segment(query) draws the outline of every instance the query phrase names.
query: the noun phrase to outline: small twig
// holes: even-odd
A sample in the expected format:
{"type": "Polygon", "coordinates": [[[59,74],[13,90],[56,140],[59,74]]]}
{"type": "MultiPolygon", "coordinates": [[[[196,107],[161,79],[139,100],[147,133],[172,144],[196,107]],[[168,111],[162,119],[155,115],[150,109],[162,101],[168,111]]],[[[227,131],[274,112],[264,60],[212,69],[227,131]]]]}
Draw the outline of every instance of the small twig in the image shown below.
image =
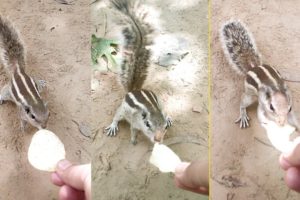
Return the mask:
{"type": "Polygon", "coordinates": [[[300,81],[296,80],[291,80],[283,78],[284,81],[289,82],[300,83],[300,81]]]}
{"type": "Polygon", "coordinates": [[[289,199],[290,195],[290,191],[292,190],[289,189],[286,195],[286,199],[289,199]]]}
{"type": "Polygon", "coordinates": [[[91,5],[100,1],[101,0],[95,0],[88,5],[91,5]]]}
{"type": "Polygon", "coordinates": [[[93,131],[91,130],[89,125],[84,123],[80,123],[73,119],[71,119],[72,121],[73,122],[77,125],[80,133],[84,136],[88,138],[92,138],[91,137],[93,131]]]}
{"type": "Polygon", "coordinates": [[[163,143],[168,146],[174,145],[176,144],[187,143],[191,143],[204,146],[207,147],[209,146],[207,144],[203,144],[203,143],[202,141],[201,143],[199,139],[201,139],[206,142],[206,140],[200,137],[201,138],[196,137],[186,136],[182,136],[180,137],[174,137],[166,139],[165,139],[163,143]]]}
{"type": "Polygon", "coordinates": [[[92,137],[92,142],[93,140],[93,143],[96,138],[100,130],[99,128],[97,129],[96,129],[95,133],[92,137]]]}
{"type": "Polygon", "coordinates": [[[65,0],[54,0],[57,2],[61,4],[68,5],[74,5],[74,3],[73,2],[69,2],[65,0]]]}
{"type": "Polygon", "coordinates": [[[256,137],[253,138],[262,144],[267,146],[270,147],[275,148],[273,146],[263,141],[256,137]]]}
{"type": "Polygon", "coordinates": [[[106,36],[107,32],[107,15],[104,11],[104,18],[105,22],[104,29],[104,38],[106,36]]]}
{"type": "Polygon", "coordinates": [[[235,193],[230,193],[232,192],[228,193],[227,194],[227,200],[233,200],[235,196],[235,193]]]}
{"type": "Polygon", "coordinates": [[[221,178],[221,180],[216,179],[218,178],[211,178],[219,184],[224,186],[228,188],[233,188],[246,187],[247,185],[246,181],[245,183],[241,181],[238,177],[236,177],[229,175],[225,175],[221,178]]]}

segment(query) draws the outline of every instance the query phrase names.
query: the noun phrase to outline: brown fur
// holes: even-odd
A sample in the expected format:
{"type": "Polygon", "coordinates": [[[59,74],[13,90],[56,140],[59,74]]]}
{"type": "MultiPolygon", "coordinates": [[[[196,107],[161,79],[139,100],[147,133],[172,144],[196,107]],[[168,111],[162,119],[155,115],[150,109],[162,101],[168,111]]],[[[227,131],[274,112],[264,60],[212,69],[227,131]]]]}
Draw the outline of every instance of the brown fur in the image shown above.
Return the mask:
{"type": "Polygon", "coordinates": [[[221,35],[220,33],[221,41],[223,45],[223,49],[226,56],[237,72],[245,75],[251,68],[261,65],[261,57],[256,47],[255,42],[251,34],[247,29],[245,25],[238,21],[229,21],[224,24],[221,30],[221,35]]]}
{"type": "Polygon", "coordinates": [[[0,55],[0,62],[8,71],[11,76],[17,65],[22,68],[24,69],[25,67],[25,55],[23,43],[20,38],[18,33],[11,23],[6,19],[4,19],[0,14],[0,47],[2,50],[2,55],[0,55]]]}
{"type": "Polygon", "coordinates": [[[134,90],[138,90],[142,89],[143,84],[147,77],[147,70],[150,64],[149,63],[151,52],[147,48],[152,42],[151,35],[154,31],[153,27],[148,23],[145,19],[148,13],[144,11],[138,1],[126,0],[113,0],[111,1],[115,8],[125,15],[126,15],[128,25],[123,29],[124,40],[123,53],[123,60],[121,68],[121,80],[122,84],[127,92],[134,90]]]}

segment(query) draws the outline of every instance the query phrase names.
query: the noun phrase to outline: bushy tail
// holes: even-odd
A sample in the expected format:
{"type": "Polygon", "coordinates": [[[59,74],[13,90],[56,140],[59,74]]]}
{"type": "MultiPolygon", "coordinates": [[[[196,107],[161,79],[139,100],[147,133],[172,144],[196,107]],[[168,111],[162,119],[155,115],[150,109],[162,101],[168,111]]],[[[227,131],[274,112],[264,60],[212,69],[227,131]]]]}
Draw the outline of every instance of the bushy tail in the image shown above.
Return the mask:
{"type": "Polygon", "coordinates": [[[0,14],[0,62],[10,74],[17,68],[15,67],[25,67],[24,49],[23,44],[16,29],[13,26],[7,19],[4,19],[0,14]]]}
{"type": "Polygon", "coordinates": [[[141,89],[142,86],[147,76],[147,70],[149,66],[149,62],[151,54],[150,50],[146,47],[152,44],[152,37],[154,32],[154,28],[152,26],[147,20],[149,11],[138,2],[140,1],[126,0],[113,0],[111,1],[115,8],[125,15],[128,20],[126,20],[127,24],[123,31],[124,38],[123,55],[123,60],[121,68],[122,72],[121,77],[121,81],[126,90],[129,91],[141,89]]]}
{"type": "Polygon", "coordinates": [[[220,33],[220,39],[223,46],[224,53],[229,61],[237,72],[243,74],[245,74],[253,67],[261,65],[261,57],[256,47],[255,42],[252,36],[251,32],[249,32],[245,25],[238,21],[227,21],[222,27],[220,33]]]}

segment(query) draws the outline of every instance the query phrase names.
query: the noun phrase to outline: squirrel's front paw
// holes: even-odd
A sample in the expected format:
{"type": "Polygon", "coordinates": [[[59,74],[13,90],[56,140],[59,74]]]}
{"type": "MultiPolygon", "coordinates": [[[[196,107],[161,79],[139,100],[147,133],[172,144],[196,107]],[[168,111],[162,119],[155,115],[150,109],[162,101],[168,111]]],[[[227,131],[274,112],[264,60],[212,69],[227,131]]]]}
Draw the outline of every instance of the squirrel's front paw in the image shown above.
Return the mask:
{"type": "Polygon", "coordinates": [[[117,124],[113,123],[111,125],[106,128],[105,129],[106,135],[109,136],[116,136],[118,131],[118,127],[117,124]]]}
{"type": "Polygon", "coordinates": [[[36,82],[35,80],[38,92],[43,92],[44,88],[46,88],[47,84],[48,83],[44,80],[36,80],[36,82]]]}
{"type": "Polygon", "coordinates": [[[249,127],[249,122],[250,118],[248,116],[246,112],[242,112],[241,114],[240,112],[240,117],[234,122],[236,123],[240,123],[240,128],[243,128],[241,129],[249,127]]]}
{"type": "Polygon", "coordinates": [[[137,143],[137,139],[135,138],[131,138],[131,141],[130,139],[131,144],[136,145],[137,143]]]}
{"type": "Polygon", "coordinates": [[[172,117],[167,116],[166,118],[167,126],[166,124],[166,129],[172,126],[173,122],[171,118],[172,117]]]}

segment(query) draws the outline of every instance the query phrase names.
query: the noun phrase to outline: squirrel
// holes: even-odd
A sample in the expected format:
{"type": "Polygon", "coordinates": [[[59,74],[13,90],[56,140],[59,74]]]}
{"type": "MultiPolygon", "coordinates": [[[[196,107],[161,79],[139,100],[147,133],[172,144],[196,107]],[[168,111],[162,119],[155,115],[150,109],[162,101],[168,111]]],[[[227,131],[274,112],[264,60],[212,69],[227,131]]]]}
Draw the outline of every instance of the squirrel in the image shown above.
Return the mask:
{"type": "Polygon", "coordinates": [[[161,106],[157,97],[153,91],[142,89],[143,84],[147,76],[147,70],[150,64],[149,61],[151,53],[148,47],[153,41],[151,38],[155,30],[150,23],[146,22],[146,18],[148,14],[146,10],[144,10],[139,1],[125,0],[111,0],[111,5],[126,17],[126,25],[122,30],[124,44],[122,45],[123,51],[122,55],[123,59],[121,65],[121,70],[120,77],[122,85],[127,93],[116,113],[110,126],[105,129],[108,136],[116,136],[118,129],[118,121],[125,120],[130,124],[131,136],[131,143],[135,145],[137,142],[136,137],[139,130],[153,142],[161,142],[166,132],[166,129],[172,125],[172,120],[163,113],[161,106]]]}
{"type": "Polygon", "coordinates": [[[241,97],[240,108],[240,116],[235,122],[240,124],[240,128],[248,128],[250,119],[247,114],[247,107],[248,107],[255,102],[258,101],[257,115],[260,123],[268,123],[268,121],[274,121],[278,126],[283,126],[287,123],[295,127],[299,131],[299,126],[292,108],[292,97],[289,89],[279,72],[273,67],[262,62],[261,56],[256,46],[255,41],[251,33],[243,23],[237,20],[230,20],[223,25],[220,32],[220,40],[222,44],[225,55],[231,65],[237,72],[245,77],[244,86],[244,92],[241,97]]]}
{"type": "Polygon", "coordinates": [[[49,115],[49,111],[46,104],[42,99],[40,95],[41,91],[45,85],[45,82],[42,80],[36,81],[25,72],[26,61],[25,60],[25,49],[23,43],[20,38],[18,32],[9,20],[5,18],[0,15],[0,63],[6,71],[9,78],[9,82],[1,89],[0,96],[0,104],[3,104],[4,101],[11,101],[15,103],[19,109],[21,121],[21,130],[24,131],[27,123],[28,122],[33,126],[39,129],[46,128],[49,115]]]}

